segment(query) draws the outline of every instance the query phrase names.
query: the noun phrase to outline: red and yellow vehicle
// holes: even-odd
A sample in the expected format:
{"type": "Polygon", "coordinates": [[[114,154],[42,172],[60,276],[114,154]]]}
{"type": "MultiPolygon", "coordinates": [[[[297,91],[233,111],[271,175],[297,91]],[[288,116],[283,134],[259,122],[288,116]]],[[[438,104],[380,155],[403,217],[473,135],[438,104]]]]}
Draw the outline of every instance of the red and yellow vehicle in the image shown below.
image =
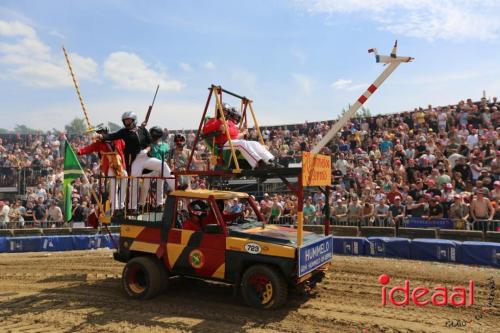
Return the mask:
{"type": "Polygon", "coordinates": [[[331,237],[307,232],[303,232],[303,244],[317,252],[315,258],[319,260],[308,268],[300,270],[299,264],[301,247],[297,241],[298,232],[295,228],[276,225],[266,225],[252,197],[245,193],[205,190],[193,190],[189,191],[174,191],[168,197],[163,214],[154,213],[121,222],[119,248],[114,256],[116,260],[126,263],[123,273],[123,287],[130,298],[147,299],[156,296],[167,286],[169,277],[179,275],[222,281],[229,283],[240,289],[245,302],[250,306],[269,309],[278,307],[284,303],[290,286],[302,285],[313,285],[322,279],[332,257],[331,237]],[[212,223],[204,225],[201,230],[187,230],[182,227],[189,214],[182,208],[186,200],[202,200],[210,207],[209,216],[213,216],[212,223]],[[252,214],[246,216],[235,214],[229,215],[220,210],[228,199],[233,201],[236,197],[243,206],[251,208],[252,214]]]}

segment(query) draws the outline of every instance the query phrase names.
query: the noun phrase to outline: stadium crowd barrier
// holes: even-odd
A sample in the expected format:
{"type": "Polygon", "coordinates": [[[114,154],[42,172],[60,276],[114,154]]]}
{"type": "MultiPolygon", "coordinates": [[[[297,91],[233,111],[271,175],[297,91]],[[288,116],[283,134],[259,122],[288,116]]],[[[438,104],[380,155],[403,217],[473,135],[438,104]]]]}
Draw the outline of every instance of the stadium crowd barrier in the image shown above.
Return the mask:
{"type": "MultiPolygon", "coordinates": [[[[42,236],[0,237],[0,253],[36,252],[55,251],[88,250],[100,248],[114,248],[113,240],[109,234],[92,234],[82,235],[64,235],[42,236]]],[[[112,234],[112,236],[117,243],[119,234],[112,234]]]]}
{"type": "MultiPolygon", "coordinates": [[[[345,228],[358,228],[347,226],[333,226],[333,250],[335,254],[350,255],[358,255],[444,262],[489,266],[500,268],[500,243],[495,242],[461,241],[448,239],[387,237],[381,236],[359,237],[345,235],[339,237],[339,233],[348,234],[352,231],[345,228]]],[[[46,229],[52,232],[44,234],[42,229],[21,229],[22,233],[1,233],[0,238],[0,253],[59,251],[86,250],[101,248],[114,248],[114,242],[118,243],[118,227],[111,227],[113,240],[109,234],[105,234],[92,228],[78,228],[46,229]]],[[[304,229],[318,233],[324,233],[324,226],[316,225],[306,225],[304,229]]]]}

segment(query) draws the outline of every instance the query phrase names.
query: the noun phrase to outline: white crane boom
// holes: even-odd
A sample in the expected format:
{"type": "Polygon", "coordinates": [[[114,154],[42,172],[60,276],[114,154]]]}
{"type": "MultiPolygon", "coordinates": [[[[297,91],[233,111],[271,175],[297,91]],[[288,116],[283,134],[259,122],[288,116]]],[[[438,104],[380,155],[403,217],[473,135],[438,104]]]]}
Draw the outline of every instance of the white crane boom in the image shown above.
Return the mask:
{"type": "Polygon", "coordinates": [[[414,58],[410,57],[401,57],[396,55],[397,47],[397,40],[393,47],[391,54],[388,56],[378,54],[377,50],[373,48],[368,50],[369,53],[374,53],[377,63],[381,63],[389,65],[348,110],[338,121],[334,123],[332,127],[310,152],[314,153],[319,153],[334,137],[340,129],[342,129],[349,120],[366,101],[380,86],[402,62],[411,62],[414,58]]]}

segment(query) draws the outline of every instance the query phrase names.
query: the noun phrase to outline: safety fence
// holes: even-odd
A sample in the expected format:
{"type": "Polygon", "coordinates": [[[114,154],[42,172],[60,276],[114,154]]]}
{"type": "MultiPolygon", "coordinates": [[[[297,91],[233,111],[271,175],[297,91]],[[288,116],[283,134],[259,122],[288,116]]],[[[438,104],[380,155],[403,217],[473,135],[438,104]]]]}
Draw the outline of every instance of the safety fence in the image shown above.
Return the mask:
{"type": "MultiPolygon", "coordinates": [[[[364,226],[387,227],[431,228],[465,230],[495,231],[500,232],[500,220],[482,220],[484,219],[471,220],[436,218],[426,219],[415,217],[406,217],[396,224],[394,220],[387,218],[365,218],[355,219],[344,217],[341,218],[329,217],[330,225],[345,226],[364,226]]],[[[269,224],[290,225],[295,225],[297,220],[297,216],[286,215],[277,217],[268,216],[269,224]]],[[[304,223],[314,225],[324,225],[325,221],[325,217],[321,215],[316,215],[312,216],[304,216],[304,223]]]]}
{"type": "Polygon", "coordinates": [[[65,226],[69,226],[69,222],[59,221],[43,221],[39,222],[29,221],[18,221],[14,222],[10,221],[11,222],[0,223],[0,229],[15,229],[36,228],[40,228],[44,229],[49,228],[61,228],[65,226]]]}
{"type": "MultiPolygon", "coordinates": [[[[333,236],[333,252],[342,255],[359,255],[433,261],[489,266],[500,268],[500,243],[489,242],[461,241],[438,239],[415,239],[388,237],[349,237],[333,236]]],[[[33,252],[56,251],[87,250],[102,248],[114,248],[118,243],[119,234],[113,234],[68,235],[7,237],[0,237],[0,253],[33,252]]]]}
{"type": "Polygon", "coordinates": [[[53,251],[89,250],[100,248],[115,248],[115,243],[118,244],[119,234],[112,234],[111,236],[108,234],[92,234],[90,235],[64,235],[42,236],[1,237],[0,238],[0,253],[32,252],[53,251]]]}

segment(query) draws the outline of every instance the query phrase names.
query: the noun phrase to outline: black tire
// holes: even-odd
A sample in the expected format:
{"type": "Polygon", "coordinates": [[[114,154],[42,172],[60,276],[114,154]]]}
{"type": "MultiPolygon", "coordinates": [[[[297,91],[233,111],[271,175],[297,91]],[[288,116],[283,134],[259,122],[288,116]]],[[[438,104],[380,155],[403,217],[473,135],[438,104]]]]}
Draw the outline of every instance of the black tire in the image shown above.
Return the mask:
{"type": "Polygon", "coordinates": [[[162,274],[157,259],[150,256],[142,256],[131,259],[126,265],[122,274],[122,286],[129,298],[136,299],[149,299],[158,295],[162,288],[162,274]]]}
{"type": "Polygon", "coordinates": [[[288,291],[287,284],[282,275],[275,268],[265,265],[253,265],[247,269],[243,275],[241,285],[241,292],[246,304],[249,306],[260,309],[275,309],[283,305],[287,298],[288,291]]]}

